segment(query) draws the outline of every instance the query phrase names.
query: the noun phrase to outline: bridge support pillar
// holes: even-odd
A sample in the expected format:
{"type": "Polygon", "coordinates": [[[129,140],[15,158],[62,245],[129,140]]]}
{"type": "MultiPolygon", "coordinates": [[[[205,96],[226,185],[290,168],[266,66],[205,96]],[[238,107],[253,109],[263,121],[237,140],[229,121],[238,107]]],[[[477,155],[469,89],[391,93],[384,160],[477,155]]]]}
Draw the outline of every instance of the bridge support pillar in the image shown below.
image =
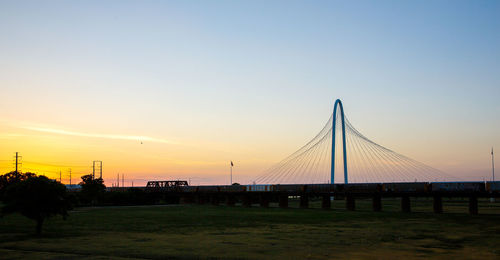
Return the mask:
{"type": "Polygon", "coordinates": [[[322,195],[322,209],[331,209],[331,204],[330,195],[328,194],[324,195],[322,195]]]}
{"type": "Polygon", "coordinates": [[[197,197],[197,203],[201,205],[201,204],[205,204],[206,202],[206,195],[204,194],[198,194],[197,197]]]}
{"type": "Polygon", "coordinates": [[[443,198],[439,195],[434,195],[433,198],[433,209],[434,213],[438,213],[439,214],[443,212],[442,199],[443,198]]]}
{"type": "Polygon", "coordinates": [[[353,196],[351,195],[346,195],[345,199],[346,201],[346,209],[352,211],[356,210],[355,209],[355,200],[353,196]]]}
{"type": "Polygon", "coordinates": [[[235,196],[231,194],[227,195],[226,196],[226,205],[229,206],[235,206],[236,200],[235,196]]]}
{"type": "Polygon", "coordinates": [[[265,194],[261,194],[260,199],[260,206],[266,208],[270,207],[269,206],[269,196],[265,194]]]}
{"type": "Polygon", "coordinates": [[[194,201],[192,196],[190,195],[182,195],[180,198],[180,204],[189,204],[194,202],[192,201],[194,201]]]}
{"type": "Polygon", "coordinates": [[[288,208],[288,194],[280,194],[279,197],[279,207],[282,208],[288,208]]]}
{"type": "Polygon", "coordinates": [[[213,194],[210,196],[211,204],[214,205],[219,205],[219,199],[218,194],[213,194]]]}
{"type": "Polygon", "coordinates": [[[382,208],[381,195],[377,193],[373,195],[372,201],[373,211],[378,212],[382,210],[382,208]]]}
{"type": "Polygon", "coordinates": [[[252,203],[252,198],[250,194],[245,194],[243,197],[243,207],[251,207],[252,203]]]}
{"type": "Polygon", "coordinates": [[[401,208],[402,212],[409,213],[411,212],[411,204],[409,196],[405,195],[404,194],[401,198],[401,208]]]}
{"type": "Polygon", "coordinates": [[[300,208],[308,208],[309,206],[309,198],[307,194],[303,194],[301,195],[300,196],[300,208]]]}
{"type": "Polygon", "coordinates": [[[470,196],[469,199],[469,213],[472,215],[477,215],[478,213],[478,200],[476,196],[470,196]]]}

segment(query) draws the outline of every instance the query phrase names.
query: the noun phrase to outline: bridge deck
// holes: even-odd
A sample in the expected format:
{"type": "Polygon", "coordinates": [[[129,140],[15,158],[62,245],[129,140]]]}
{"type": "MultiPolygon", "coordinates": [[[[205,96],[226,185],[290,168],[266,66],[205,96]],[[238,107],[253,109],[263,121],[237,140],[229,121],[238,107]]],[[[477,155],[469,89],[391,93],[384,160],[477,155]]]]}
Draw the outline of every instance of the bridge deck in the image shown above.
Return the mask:
{"type": "Polygon", "coordinates": [[[422,197],[440,195],[454,197],[466,197],[470,196],[485,197],[496,197],[500,195],[500,182],[435,182],[431,183],[417,182],[415,183],[378,183],[356,184],[287,184],[265,185],[224,185],[202,186],[180,186],[150,187],[146,190],[153,191],[184,193],[252,193],[250,194],[263,193],[273,194],[276,193],[285,193],[291,196],[304,194],[315,195],[331,194],[333,196],[341,196],[347,194],[358,196],[371,196],[375,193],[385,197],[413,196],[422,197]]]}

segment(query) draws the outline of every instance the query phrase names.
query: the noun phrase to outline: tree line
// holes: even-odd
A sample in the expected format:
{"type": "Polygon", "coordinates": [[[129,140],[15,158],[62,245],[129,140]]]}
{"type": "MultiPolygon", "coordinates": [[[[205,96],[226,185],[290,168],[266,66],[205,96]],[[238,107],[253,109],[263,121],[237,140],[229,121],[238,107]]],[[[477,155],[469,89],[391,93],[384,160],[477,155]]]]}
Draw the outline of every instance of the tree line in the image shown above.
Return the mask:
{"type": "Polygon", "coordinates": [[[44,221],[48,218],[56,216],[62,216],[64,220],[69,216],[69,212],[75,207],[88,206],[127,205],[141,205],[162,203],[169,202],[159,193],[152,193],[136,188],[130,188],[125,190],[115,191],[107,191],[102,178],[93,178],[92,174],[81,176],[82,181],[79,184],[81,188],[77,191],[69,191],[65,185],[56,180],[53,180],[43,176],[28,172],[25,173],[13,171],[0,176],[0,205],[2,206],[0,212],[0,218],[8,214],[19,213],[24,216],[35,221],[35,225],[36,234],[41,234],[44,221]]]}

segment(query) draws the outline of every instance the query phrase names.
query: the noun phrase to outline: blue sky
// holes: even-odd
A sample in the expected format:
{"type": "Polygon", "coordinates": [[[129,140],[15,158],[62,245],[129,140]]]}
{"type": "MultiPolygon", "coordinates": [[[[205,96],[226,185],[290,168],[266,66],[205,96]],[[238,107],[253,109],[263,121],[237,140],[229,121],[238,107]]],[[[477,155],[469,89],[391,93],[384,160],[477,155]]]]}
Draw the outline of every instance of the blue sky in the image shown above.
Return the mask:
{"type": "MultiPolygon", "coordinates": [[[[193,145],[198,152],[176,160],[193,160],[217,165],[206,171],[187,167],[184,171],[214,176],[225,169],[222,163],[230,159],[242,161],[241,171],[250,176],[290,153],[314,136],[328,118],[336,98],[342,99],[349,119],[362,133],[381,144],[433,166],[465,176],[486,176],[489,171],[489,150],[493,144],[500,148],[500,78],[500,2],[492,1],[0,1],[0,114],[4,133],[16,132],[17,125],[39,125],[71,131],[123,135],[141,135],[193,145]],[[210,146],[221,152],[217,158],[206,158],[210,146]]],[[[159,172],[171,172],[170,166],[157,161],[154,169],[159,172]]],[[[168,150],[173,147],[156,147],[152,152],[168,150]]],[[[11,156],[8,148],[1,156],[11,156]]],[[[91,155],[79,155],[86,161],[91,155]]]]}

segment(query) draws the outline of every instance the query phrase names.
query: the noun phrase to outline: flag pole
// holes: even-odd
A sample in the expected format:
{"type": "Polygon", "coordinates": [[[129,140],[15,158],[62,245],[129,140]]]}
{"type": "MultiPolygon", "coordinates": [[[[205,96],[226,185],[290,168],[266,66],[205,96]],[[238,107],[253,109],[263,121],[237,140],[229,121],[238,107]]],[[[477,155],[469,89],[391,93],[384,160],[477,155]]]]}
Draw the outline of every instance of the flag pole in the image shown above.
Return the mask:
{"type": "Polygon", "coordinates": [[[492,159],[492,181],[495,181],[495,177],[494,164],[494,155],[493,146],[492,149],[491,153],[492,159]]]}
{"type": "MultiPolygon", "coordinates": [[[[494,155],[493,146],[491,151],[492,163],[492,182],[496,181],[495,180],[494,167],[494,155]]],[[[491,203],[495,202],[495,198],[493,197],[491,197],[490,200],[490,202],[493,202],[491,203]]],[[[494,185],[493,183],[490,185],[494,185]]]]}

